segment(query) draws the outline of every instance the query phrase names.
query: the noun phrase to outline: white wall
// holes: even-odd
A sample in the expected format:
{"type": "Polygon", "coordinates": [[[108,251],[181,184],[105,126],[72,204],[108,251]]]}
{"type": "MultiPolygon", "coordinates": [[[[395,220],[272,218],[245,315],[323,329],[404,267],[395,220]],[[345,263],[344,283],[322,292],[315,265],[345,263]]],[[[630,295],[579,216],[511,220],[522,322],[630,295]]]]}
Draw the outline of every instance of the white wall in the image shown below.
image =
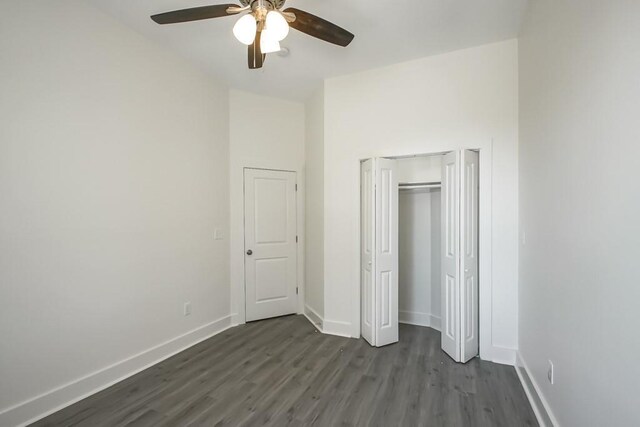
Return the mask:
{"type": "Polygon", "coordinates": [[[422,156],[403,158],[397,160],[398,167],[397,170],[399,183],[441,182],[442,168],[442,156],[439,155],[435,156],[422,156]]]}
{"type": "Polygon", "coordinates": [[[0,73],[0,335],[0,426],[17,424],[75,399],[229,326],[229,271],[228,240],[213,240],[214,228],[228,229],[228,134],[227,91],[196,70],[81,1],[6,1],[0,3],[0,49],[3,58],[0,73]],[[183,302],[192,302],[192,316],[183,317],[183,302]]]}
{"type": "Polygon", "coordinates": [[[297,175],[298,190],[297,195],[297,226],[299,238],[298,253],[298,284],[301,292],[299,312],[303,312],[304,292],[304,240],[305,174],[304,166],[305,152],[305,117],[304,104],[252,94],[247,92],[231,90],[229,96],[230,144],[230,201],[231,205],[230,218],[230,241],[231,283],[232,287],[231,304],[234,324],[243,323],[245,319],[244,268],[244,192],[243,188],[244,176],[244,168],[260,168],[295,171],[297,175]]]}
{"type": "Polygon", "coordinates": [[[307,311],[311,311],[310,317],[321,322],[324,315],[324,180],[324,90],[320,87],[305,104],[306,121],[305,128],[306,135],[305,146],[306,168],[305,172],[306,182],[306,211],[305,248],[305,302],[307,311]]]}
{"type": "MultiPolygon", "coordinates": [[[[434,219],[432,204],[439,204],[440,191],[422,190],[399,191],[399,279],[398,290],[399,296],[398,305],[400,322],[424,326],[429,326],[439,329],[440,321],[439,315],[440,309],[439,290],[437,300],[433,300],[434,288],[440,288],[440,277],[434,275],[434,267],[439,271],[440,255],[439,237],[440,231],[439,215],[434,219]],[[437,240],[433,232],[437,232],[437,240]]],[[[402,167],[397,172],[401,173],[402,167]]]]}
{"type": "Polygon", "coordinates": [[[640,2],[628,0],[602,1],[538,0],[532,3],[522,32],[520,56],[520,138],[520,211],[521,231],[526,239],[520,250],[520,354],[558,424],[566,426],[638,426],[640,415],[637,393],[640,376],[640,336],[638,332],[640,291],[637,266],[640,208],[640,179],[637,162],[640,157],[640,123],[637,118],[640,107],[640,24],[640,2]],[[548,359],[555,365],[555,385],[549,384],[546,378],[548,359]]]}
{"type": "Polygon", "coordinates": [[[418,60],[325,81],[325,210],[325,331],[359,336],[360,327],[359,272],[359,159],[371,157],[383,157],[447,151],[462,148],[480,148],[480,186],[486,197],[481,197],[480,213],[483,219],[480,243],[485,264],[493,266],[480,272],[485,292],[481,299],[481,353],[484,358],[514,363],[517,344],[517,181],[518,124],[517,41],[507,41],[418,60]]]}
{"type": "Polygon", "coordinates": [[[428,325],[431,308],[431,253],[432,249],[430,236],[431,222],[430,193],[426,191],[400,191],[398,204],[399,234],[398,256],[399,260],[398,282],[398,302],[399,316],[401,323],[410,320],[414,322],[428,325]]]}

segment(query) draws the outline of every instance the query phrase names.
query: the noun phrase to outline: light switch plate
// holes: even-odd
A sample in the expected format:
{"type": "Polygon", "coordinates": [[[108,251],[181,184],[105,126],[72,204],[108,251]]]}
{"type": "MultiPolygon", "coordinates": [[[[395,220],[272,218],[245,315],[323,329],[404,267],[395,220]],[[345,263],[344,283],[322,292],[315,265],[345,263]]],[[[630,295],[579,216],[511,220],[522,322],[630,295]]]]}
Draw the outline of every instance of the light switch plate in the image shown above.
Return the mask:
{"type": "Polygon", "coordinates": [[[217,240],[223,240],[223,233],[221,229],[217,228],[215,228],[214,233],[214,239],[217,240]]]}

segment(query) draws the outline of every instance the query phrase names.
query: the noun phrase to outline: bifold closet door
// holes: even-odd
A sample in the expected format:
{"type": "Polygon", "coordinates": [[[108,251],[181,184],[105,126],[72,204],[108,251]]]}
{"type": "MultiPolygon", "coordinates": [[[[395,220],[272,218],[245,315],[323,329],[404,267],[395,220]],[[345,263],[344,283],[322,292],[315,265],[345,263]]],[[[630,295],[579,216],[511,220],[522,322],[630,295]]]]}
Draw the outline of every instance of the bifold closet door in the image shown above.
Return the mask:
{"type": "Polygon", "coordinates": [[[376,345],[375,338],[375,282],[374,278],[375,272],[375,197],[374,158],[361,162],[361,283],[361,336],[374,347],[376,345]]]}
{"type": "Polygon", "coordinates": [[[441,261],[441,347],[454,361],[460,361],[459,305],[459,285],[458,274],[460,265],[459,260],[459,191],[458,178],[459,152],[452,152],[445,155],[442,160],[441,199],[441,242],[442,248],[441,261]]]}
{"type": "Polygon", "coordinates": [[[479,156],[477,152],[466,150],[445,154],[442,164],[442,228],[441,305],[441,345],[443,350],[457,362],[466,362],[477,355],[479,346],[478,331],[478,227],[479,156]]]}
{"type": "Polygon", "coordinates": [[[398,237],[399,233],[398,222],[399,207],[398,202],[398,189],[397,164],[395,160],[383,159],[375,159],[375,193],[376,199],[375,224],[375,286],[376,312],[375,345],[379,347],[397,342],[399,337],[398,312],[398,237]]]}
{"type": "Polygon", "coordinates": [[[479,202],[478,198],[479,186],[479,153],[464,149],[461,153],[461,176],[460,187],[461,191],[460,206],[460,238],[461,260],[460,275],[462,279],[460,297],[461,317],[461,362],[467,362],[479,353],[479,324],[478,271],[479,267],[478,248],[479,202]]]}
{"type": "Polygon", "coordinates": [[[372,159],[361,162],[361,334],[372,346],[381,347],[398,341],[399,334],[398,329],[398,185],[395,161],[386,159],[372,159]]]}

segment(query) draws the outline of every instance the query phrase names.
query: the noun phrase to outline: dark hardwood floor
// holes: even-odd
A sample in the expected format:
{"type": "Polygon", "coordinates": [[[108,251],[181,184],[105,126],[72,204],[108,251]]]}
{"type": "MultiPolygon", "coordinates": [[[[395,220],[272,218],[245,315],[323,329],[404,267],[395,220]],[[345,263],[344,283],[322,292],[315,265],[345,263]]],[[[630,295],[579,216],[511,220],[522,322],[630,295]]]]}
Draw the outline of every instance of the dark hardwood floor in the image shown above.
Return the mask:
{"type": "Polygon", "coordinates": [[[536,426],[537,422],[513,368],[475,359],[466,365],[456,364],[440,350],[440,334],[432,329],[400,324],[400,343],[379,349],[372,348],[364,341],[320,334],[303,316],[289,316],[249,324],[230,329],[107,389],[33,424],[39,426],[306,426],[536,426]]]}

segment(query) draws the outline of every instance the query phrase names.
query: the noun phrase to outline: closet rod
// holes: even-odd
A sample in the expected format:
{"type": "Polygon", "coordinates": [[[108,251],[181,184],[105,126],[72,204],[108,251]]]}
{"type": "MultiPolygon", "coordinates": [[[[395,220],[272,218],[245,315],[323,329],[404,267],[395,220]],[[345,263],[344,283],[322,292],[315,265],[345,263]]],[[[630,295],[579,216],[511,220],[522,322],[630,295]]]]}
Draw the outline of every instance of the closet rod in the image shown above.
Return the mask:
{"type": "Polygon", "coordinates": [[[417,182],[413,183],[399,183],[399,189],[409,189],[430,188],[437,188],[441,187],[441,182],[417,182]]]}

